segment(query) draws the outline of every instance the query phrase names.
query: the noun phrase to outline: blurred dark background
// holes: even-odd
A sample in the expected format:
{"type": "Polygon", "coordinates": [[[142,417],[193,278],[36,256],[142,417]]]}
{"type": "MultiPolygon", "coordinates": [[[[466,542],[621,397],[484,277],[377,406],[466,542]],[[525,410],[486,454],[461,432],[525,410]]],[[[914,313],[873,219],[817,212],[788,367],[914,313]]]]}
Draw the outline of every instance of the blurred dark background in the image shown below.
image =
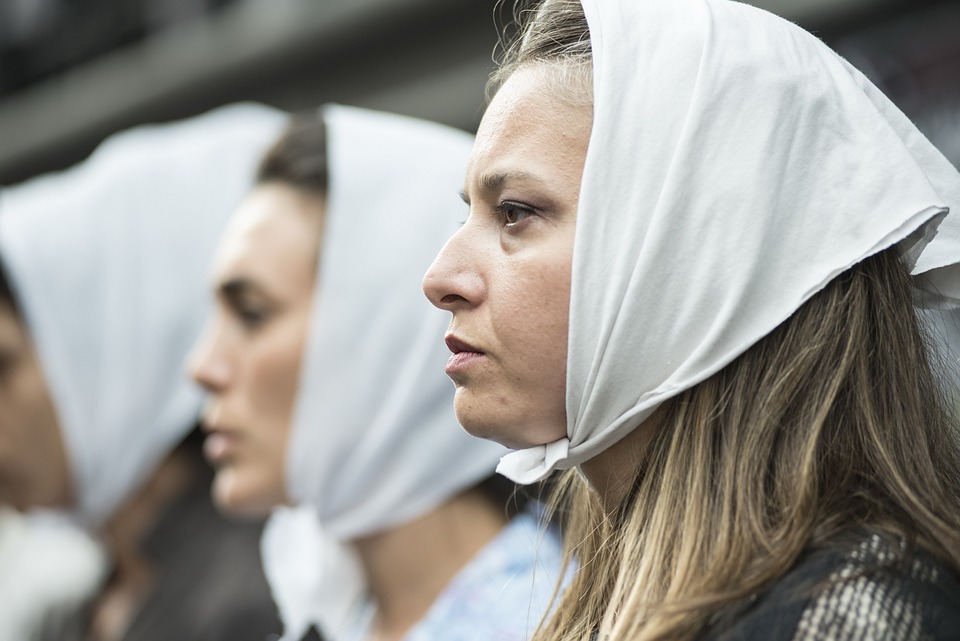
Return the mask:
{"type": "MultiPolygon", "coordinates": [[[[105,135],[138,124],[186,117],[227,102],[252,99],[290,110],[308,109],[329,100],[407,113],[474,130],[482,112],[484,80],[490,70],[499,27],[510,13],[493,0],[0,0],[0,184],[12,184],[35,174],[68,166],[86,156],[105,135]]],[[[752,0],[756,4],[811,29],[868,74],[957,165],[960,158],[960,0],[752,0]]]]}

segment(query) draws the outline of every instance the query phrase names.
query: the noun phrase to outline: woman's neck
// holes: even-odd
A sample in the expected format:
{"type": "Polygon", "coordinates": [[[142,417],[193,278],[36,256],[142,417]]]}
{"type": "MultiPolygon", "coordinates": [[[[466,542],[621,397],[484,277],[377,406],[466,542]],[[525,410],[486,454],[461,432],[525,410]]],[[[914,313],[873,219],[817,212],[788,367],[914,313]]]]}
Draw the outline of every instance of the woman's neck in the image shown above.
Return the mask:
{"type": "Polygon", "coordinates": [[[626,498],[628,493],[635,482],[639,468],[647,458],[652,440],[670,409],[671,401],[667,401],[658,407],[653,414],[619,441],[597,455],[581,464],[579,470],[599,496],[605,512],[610,515],[626,498]]]}
{"type": "Polygon", "coordinates": [[[393,529],[354,541],[376,609],[368,641],[395,641],[401,639],[426,613],[445,587],[476,553],[496,536],[506,523],[506,516],[480,490],[474,489],[461,494],[422,517],[393,529]]]}

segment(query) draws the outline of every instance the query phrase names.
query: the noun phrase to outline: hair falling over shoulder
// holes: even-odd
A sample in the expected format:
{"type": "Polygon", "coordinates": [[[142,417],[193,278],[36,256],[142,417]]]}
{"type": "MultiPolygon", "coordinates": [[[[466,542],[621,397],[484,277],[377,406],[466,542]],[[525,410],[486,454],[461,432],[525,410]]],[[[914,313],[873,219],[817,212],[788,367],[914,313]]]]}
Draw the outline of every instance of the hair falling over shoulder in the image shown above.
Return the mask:
{"type": "MultiPolygon", "coordinates": [[[[868,258],[836,278],[781,325],[716,375],[671,400],[645,459],[638,464],[632,489],[618,509],[605,511],[585,480],[575,470],[567,473],[550,503],[565,526],[568,554],[577,558],[579,570],[533,638],[537,641],[613,640],[693,639],[713,621],[775,583],[793,566],[802,552],[827,545],[843,533],[861,529],[907,539],[960,573],[960,439],[954,399],[946,398],[944,366],[914,307],[910,277],[893,249],[868,258]]],[[[547,63],[548,68],[569,68],[557,84],[571,86],[589,100],[590,82],[571,83],[569,78],[590,78],[589,33],[579,0],[546,0],[537,9],[519,11],[520,34],[506,49],[500,70],[490,81],[494,90],[520,66],[547,63]]]]}
{"type": "Polygon", "coordinates": [[[536,639],[590,639],[595,630],[607,631],[612,639],[691,639],[716,617],[782,578],[804,550],[824,546],[841,534],[858,528],[905,538],[960,571],[960,460],[956,419],[939,381],[940,370],[912,305],[910,279],[894,251],[870,257],[833,281],[783,324],[715,376],[675,398],[626,499],[613,515],[605,515],[596,496],[577,474],[571,474],[554,504],[566,521],[570,551],[581,559],[583,569],[559,602],[554,618],[544,624],[536,639]]]}

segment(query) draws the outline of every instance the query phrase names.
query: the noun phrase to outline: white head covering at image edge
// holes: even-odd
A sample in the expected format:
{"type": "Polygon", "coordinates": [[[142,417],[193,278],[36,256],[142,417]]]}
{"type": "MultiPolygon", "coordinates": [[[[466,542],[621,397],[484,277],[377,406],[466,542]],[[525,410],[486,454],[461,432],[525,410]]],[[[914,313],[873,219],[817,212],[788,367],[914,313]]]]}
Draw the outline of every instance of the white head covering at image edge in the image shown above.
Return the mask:
{"type": "Polygon", "coordinates": [[[0,589],[0,639],[15,641],[28,641],[36,638],[37,631],[77,611],[99,590],[108,573],[109,563],[104,549],[93,537],[60,515],[38,512],[27,515],[0,506],[0,589]]]}
{"type": "Polygon", "coordinates": [[[129,496],[195,423],[201,406],[201,393],[184,375],[183,361],[209,310],[208,266],[225,221],[250,184],[259,158],[286,121],[283,113],[258,105],[235,105],[174,124],[141,127],[110,137],[85,162],[65,172],[42,177],[0,192],[0,255],[9,273],[39,355],[60,422],[72,474],[77,516],[88,526],[99,526],[129,496]]]}
{"type": "Polygon", "coordinates": [[[593,48],[594,120],[582,182],[573,259],[567,375],[567,439],[508,454],[497,469],[517,482],[528,483],[591,458],[626,435],[666,400],[712,376],[779,325],[829,281],[863,259],[898,243],[928,306],[945,308],[960,305],[960,178],[956,170],[867,79],[809,33],[765,11],[727,0],[583,0],[593,48]]]}
{"type": "Polygon", "coordinates": [[[263,541],[264,564],[285,624],[285,639],[299,638],[306,626],[316,622],[327,637],[334,640],[363,586],[349,547],[344,542],[411,521],[494,473],[497,461],[506,452],[501,446],[468,436],[457,423],[453,410],[454,387],[443,372],[449,353],[442,341],[449,318],[422,298],[421,277],[465,214],[458,196],[474,138],[463,132],[412,118],[329,104],[320,111],[326,126],[329,187],[310,334],[301,372],[300,389],[287,455],[288,492],[294,502],[305,505],[312,514],[282,509],[272,517],[263,541]],[[310,558],[317,572],[303,565],[310,558]]]}

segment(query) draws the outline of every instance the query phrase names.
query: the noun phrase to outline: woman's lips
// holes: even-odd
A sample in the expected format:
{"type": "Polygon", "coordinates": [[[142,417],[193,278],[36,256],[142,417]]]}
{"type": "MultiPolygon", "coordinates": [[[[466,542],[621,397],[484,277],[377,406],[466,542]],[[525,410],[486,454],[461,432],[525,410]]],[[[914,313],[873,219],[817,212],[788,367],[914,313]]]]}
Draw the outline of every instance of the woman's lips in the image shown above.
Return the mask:
{"type": "Polygon", "coordinates": [[[211,464],[216,465],[225,462],[236,448],[238,440],[237,435],[229,431],[216,428],[209,428],[207,437],[204,442],[203,449],[204,455],[211,464]]]}
{"type": "Polygon", "coordinates": [[[478,360],[484,356],[483,352],[464,341],[452,335],[445,336],[445,343],[452,353],[446,365],[445,371],[448,375],[452,375],[461,372],[469,367],[478,360]]]}

